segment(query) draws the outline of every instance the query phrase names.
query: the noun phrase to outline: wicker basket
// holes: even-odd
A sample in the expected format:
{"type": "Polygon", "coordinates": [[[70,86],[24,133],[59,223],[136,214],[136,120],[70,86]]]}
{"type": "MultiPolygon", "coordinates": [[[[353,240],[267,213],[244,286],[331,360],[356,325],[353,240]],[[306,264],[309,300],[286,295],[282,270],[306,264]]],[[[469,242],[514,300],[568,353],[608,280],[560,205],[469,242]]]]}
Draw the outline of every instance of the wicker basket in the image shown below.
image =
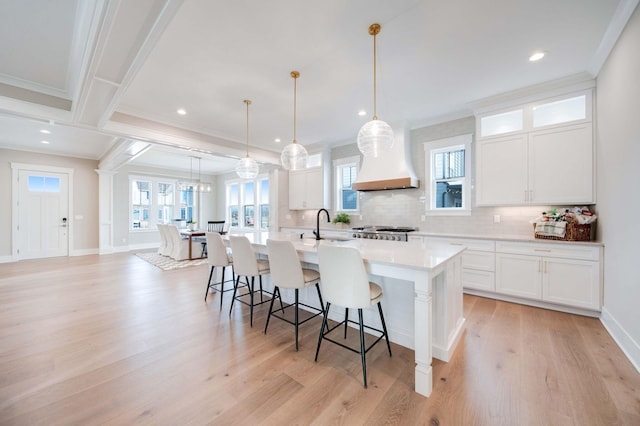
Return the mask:
{"type": "Polygon", "coordinates": [[[565,237],[550,236],[535,234],[535,229],[536,223],[533,224],[534,230],[534,235],[536,239],[554,240],[567,241],[591,241],[593,236],[592,232],[592,228],[591,224],[583,224],[567,223],[565,237]]]}

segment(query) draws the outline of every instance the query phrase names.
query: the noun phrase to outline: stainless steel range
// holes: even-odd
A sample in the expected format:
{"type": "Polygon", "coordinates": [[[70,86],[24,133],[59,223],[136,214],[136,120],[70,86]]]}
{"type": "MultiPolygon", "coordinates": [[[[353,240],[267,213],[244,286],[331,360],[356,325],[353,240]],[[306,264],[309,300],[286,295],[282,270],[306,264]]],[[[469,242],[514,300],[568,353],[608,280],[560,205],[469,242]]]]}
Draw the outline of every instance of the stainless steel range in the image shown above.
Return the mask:
{"type": "Polygon", "coordinates": [[[408,241],[408,234],[417,230],[411,227],[374,226],[366,226],[364,227],[353,228],[353,238],[359,238],[383,240],[398,241],[408,241]]]}

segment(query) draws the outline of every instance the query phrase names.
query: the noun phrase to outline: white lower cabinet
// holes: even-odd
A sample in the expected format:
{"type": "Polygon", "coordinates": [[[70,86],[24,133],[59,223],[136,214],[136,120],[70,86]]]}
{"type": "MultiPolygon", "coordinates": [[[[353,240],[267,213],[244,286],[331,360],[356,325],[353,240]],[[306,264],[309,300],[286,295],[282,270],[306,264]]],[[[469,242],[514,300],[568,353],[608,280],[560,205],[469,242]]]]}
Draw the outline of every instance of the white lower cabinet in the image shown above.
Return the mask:
{"type": "Polygon", "coordinates": [[[458,246],[464,246],[467,248],[462,255],[462,284],[464,288],[493,292],[495,291],[495,242],[491,240],[460,238],[425,237],[425,244],[428,244],[430,241],[458,246]]]}
{"type": "Polygon", "coordinates": [[[496,293],[573,307],[599,311],[601,307],[601,288],[600,247],[578,246],[572,247],[568,244],[549,244],[506,242],[498,242],[496,248],[496,293]]]}

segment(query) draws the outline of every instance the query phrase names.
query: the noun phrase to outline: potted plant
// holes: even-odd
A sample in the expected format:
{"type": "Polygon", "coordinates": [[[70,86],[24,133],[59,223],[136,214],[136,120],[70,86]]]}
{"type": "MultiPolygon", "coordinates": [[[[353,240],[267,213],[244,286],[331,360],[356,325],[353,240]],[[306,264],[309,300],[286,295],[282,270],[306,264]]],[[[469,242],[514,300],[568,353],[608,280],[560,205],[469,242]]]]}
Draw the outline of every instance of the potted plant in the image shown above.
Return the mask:
{"type": "Polygon", "coordinates": [[[336,214],[332,222],[338,226],[339,228],[343,228],[346,225],[350,224],[350,216],[346,213],[340,213],[336,214]]]}
{"type": "Polygon", "coordinates": [[[197,229],[197,221],[193,221],[187,221],[188,228],[192,231],[198,230],[197,229]]]}

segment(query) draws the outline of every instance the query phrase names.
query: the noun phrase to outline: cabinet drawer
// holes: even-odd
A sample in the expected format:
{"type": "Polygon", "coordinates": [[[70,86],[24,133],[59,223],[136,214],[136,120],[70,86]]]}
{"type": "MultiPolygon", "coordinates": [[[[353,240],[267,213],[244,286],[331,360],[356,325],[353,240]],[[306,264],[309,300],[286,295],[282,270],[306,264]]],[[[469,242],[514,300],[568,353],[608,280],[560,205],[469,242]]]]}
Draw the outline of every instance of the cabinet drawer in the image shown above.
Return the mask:
{"type": "Polygon", "coordinates": [[[468,288],[487,291],[494,292],[495,290],[495,276],[494,272],[491,272],[476,270],[463,269],[462,274],[462,284],[464,288],[468,288]]]}
{"type": "Polygon", "coordinates": [[[462,255],[462,264],[463,268],[487,271],[495,271],[495,254],[491,252],[483,252],[472,250],[466,250],[462,255]]]}
{"type": "Polygon", "coordinates": [[[492,240],[453,238],[431,237],[427,236],[423,239],[427,245],[430,242],[445,243],[456,246],[465,246],[468,250],[481,251],[493,252],[495,249],[495,242],[492,240]]]}
{"type": "Polygon", "coordinates": [[[596,246],[578,245],[573,245],[570,243],[535,243],[513,242],[498,241],[496,244],[496,252],[552,257],[566,258],[600,261],[600,247],[596,246]]]}

